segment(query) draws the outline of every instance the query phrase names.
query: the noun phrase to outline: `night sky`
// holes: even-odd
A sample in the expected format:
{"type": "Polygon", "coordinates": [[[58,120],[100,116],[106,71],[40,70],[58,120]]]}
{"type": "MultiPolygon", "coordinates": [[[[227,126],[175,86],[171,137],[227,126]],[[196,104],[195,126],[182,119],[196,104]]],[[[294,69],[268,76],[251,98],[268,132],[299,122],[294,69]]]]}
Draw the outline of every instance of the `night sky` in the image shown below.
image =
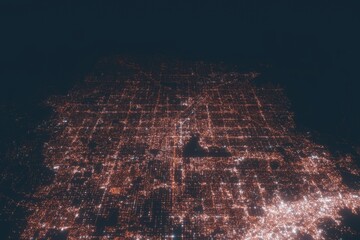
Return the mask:
{"type": "Polygon", "coordinates": [[[278,82],[286,88],[298,118],[306,126],[337,137],[350,139],[358,143],[360,129],[358,124],[360,112],[356,106],[359,101],[357,74],[359,46],[358,22],[359,18],[354,1],[341,2],[337,1],[250,1],[142,1],[138,0],[128,1],[62,1],[57,3],[46,1],[4,0],[1,4],[1,78],[2,100],[9,101],[37,100],[43,92],[44,85],[54,85],[56,89],[67,89],[77,75],[89,68],[101,56],[120,53],[133,54],[160,54],[175,57],[222,60],[226,62],[237,62],[248,65],[267,64],[271,66],[268,72],[272,82],[278,82]]]}

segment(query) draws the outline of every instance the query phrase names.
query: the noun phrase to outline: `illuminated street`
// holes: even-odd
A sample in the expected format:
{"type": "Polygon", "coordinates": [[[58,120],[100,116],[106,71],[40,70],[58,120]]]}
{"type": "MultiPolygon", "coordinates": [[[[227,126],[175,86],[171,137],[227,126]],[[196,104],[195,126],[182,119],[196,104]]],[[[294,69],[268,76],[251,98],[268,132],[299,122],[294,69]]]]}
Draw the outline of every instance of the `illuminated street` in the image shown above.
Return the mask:
{"type": "Polygon", "coordinates": [[[299,239],[325,239],[324,222],[330,221],[342,231],[351,231],[340,227],[341,218],[339,211],[346,209],[359,214],[360,200],[360,191],[344,182],[340,171],[360,177],[360,172],[350,156],[336,157],[331,155],[327,148],[313,142],[308,134],[297,130],[287,97],[281,86],[256,84],[257,72],[239,72],[236,67],[200,62],[160,61],[141,61],[129,58],[113,57],[102,59],[87,76],[84,82],[75,86],[67,95],[51,97],[48,102],[55,112],[50,125],[51,138],[44,145],[45,164],[56,174],[51,184],[41,186],[34,195],[35,200],[24,203],[30,213],[27,219],[27,224],[21,235],[23,239],[299,239]]]}

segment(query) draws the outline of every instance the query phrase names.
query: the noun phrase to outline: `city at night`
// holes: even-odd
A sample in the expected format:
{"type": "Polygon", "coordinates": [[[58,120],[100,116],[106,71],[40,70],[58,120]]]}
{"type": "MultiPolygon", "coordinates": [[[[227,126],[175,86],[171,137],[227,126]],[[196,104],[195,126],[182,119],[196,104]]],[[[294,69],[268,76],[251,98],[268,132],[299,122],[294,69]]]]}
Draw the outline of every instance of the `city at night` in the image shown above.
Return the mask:
{"type": "Polygon", "coordinates": [[[330,2],[306,4],[293,1],[274,3],[235,1],[227,3],[212,0],[193,3],[137,0],[129,3],[91,1],[80,3],[69,1],[59,4],[38,1],[28,2],[19,0],[2,2],[1,14],[6,22],[2,57],[0,113],[1,117],[0,154],[0,239],[70,239],[248,239],[360,239],[360,139],[357,72],[357,35],[353,32],[357,19],[353,6],[330,2]]]}

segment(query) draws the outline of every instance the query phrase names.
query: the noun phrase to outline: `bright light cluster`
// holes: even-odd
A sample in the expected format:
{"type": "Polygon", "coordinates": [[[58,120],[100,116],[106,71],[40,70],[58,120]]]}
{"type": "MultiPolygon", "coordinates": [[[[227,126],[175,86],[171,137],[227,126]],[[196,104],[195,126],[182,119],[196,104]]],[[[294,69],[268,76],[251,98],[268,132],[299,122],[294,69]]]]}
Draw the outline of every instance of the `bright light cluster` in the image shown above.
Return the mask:
{"type": "Polygon", "coordinates": [[[116,57],[103,59],[86,79],[85,83],[75,87],[65,96],[52,97],[49,101],[57,113],[50,125],[51,137],[43,148],[47,166],[55,173],[54,182],[41,188],[33,195],[34,201],[25,205],[30,213],[26,228],[21,235],[23,239],[248,239],[295,239],[307,234],[316,239],[323,239],[325,230],[320,224],[325,219],[330,219],[341,225],[340,210],[347,208],[356,214],[360,206],[359,190],[350,187],[343,181],[340,170],[359,177],[359,170],[353,165],[351,155],[336,159],[322,146],[315,144],[305,134],[297,132],[286,96],[280,87],[260,85],[253,81],[257,73],[240,74],[235,67],[228,67],[222,64],[190,63],[174,61],[142,61],[116,57]]]}

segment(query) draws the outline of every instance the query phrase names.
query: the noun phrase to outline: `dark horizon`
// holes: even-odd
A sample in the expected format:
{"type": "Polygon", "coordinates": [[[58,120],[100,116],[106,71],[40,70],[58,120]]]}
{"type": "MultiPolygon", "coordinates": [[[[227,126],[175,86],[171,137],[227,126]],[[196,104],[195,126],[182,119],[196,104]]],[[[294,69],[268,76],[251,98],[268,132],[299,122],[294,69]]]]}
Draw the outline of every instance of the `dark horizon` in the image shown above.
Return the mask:
{"type": "Polygon", "coordinates": [[[287,90],[297,116],[303,125],[339,139],[346,139],[359,145],[360,126],[360,110],[353,105],[360,101],[356,69],[358,65],[359,35],[355,30],[360,16],[356,15],[354,1],[345,4],[332,1],[325,3],[313,2],[308,4],[291,1],[280,1],[276,3],[257,1],[247,2],[243,1],[223,3],[219,1],[207,1],[189,2],[143,1],[139,0],[123,2],[110,1],[106,4],[96,1],[64,1],[60,4],[50,3],[43,1],[3,1],[0,7],[3,28],[1,65],[2,91],[1,99],[8,102],[36,99],[40,94],[43,85],[52,85],[59,89],[72,85],[74,78],[80,78],[81,73],[89,69],[100,57],[117,54],[160,55],[190,59],[222,61],[242,64],[246,67],[269,66],[262,74],[273,82],[279,83],[287,90]]]}

